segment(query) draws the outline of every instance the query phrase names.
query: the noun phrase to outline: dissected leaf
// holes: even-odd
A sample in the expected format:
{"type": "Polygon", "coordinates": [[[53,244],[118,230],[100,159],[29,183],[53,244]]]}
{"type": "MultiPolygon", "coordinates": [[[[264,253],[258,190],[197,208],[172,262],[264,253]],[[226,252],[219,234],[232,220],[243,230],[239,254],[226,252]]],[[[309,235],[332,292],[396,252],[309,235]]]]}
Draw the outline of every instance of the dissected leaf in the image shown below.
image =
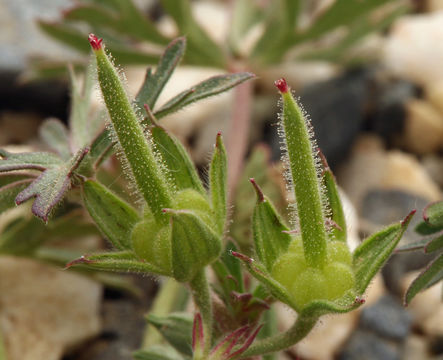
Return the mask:
{"type": "Polygon", "coordinates": [[[401,223],[395,224],[388,227],[364,240],[360,246],[353,252],[353,263],[356,280],[356,288],[357,294],[362,295],[365,291],[371,280],[387,260],[397,245],[406,229],[415,211],[412,211],[401,223]]]}
{"type": "Polygon", "coordinates": [[[155,145],[156,149],[161,155],[162,160],[166,166],[168,178],[170,178],[178,190],[181,190],[191,188],[206,196],[206,192],[199,177],[196,169],[187,152],[183,146],[173,135],[169,133],[162,127],[155,124],[150,127],[150,132],[155,145]]]}
{"type": "Polygon", "coordinates": [[[443,254],[441,254],[428,265],[412,283],[406,292],[404,301],[407,306],[418,292],[425,289],[431,285],[436,283],[443,279],[443,254]]]}
{"type": "Polygon", "coordinates": [[[11,183],[0,188],[0,214],[7,210],[15,207],[16,205],[15,200],[16,196],[28,186],[32,180],[31,179],[27,180],[21,180],[11,183]]]}
{"type": "Polygon", "coordinates": [[[190,89],[182,92],[170,100],[154,113],[157,118],[161,118],[169,114],[177,111],[197,101],[223,92],[229,90],[229,89],[255,77],[254,74],[246,72],[245,72],[215,76],[205,80],[194,86],[190,89]]]}
{"type": "Polygon", "coordinates": [[[441,227],[443,227],[443,201],[439,201],[431,204],[427,206],[424,210],[423,215],[424,220],[432,226],[441,227]]]}
{"type": "Polygon", "coordinates": [[[60,120],[53,118],[48,119],[40,126],[39,131],[41,138],[49,145],[51,149],[57,152],[63,160],[68,160],[71,156],[71,150],[69,146],[69,137],[68,130],[64,124],[60,120]]]}
{"type": "Polygon", "coordinates": [[[83,185],[83,198],[86,208],[100,230],[118,250],[131,249],[131,232],[136,223],[140,221],[140,217],[135,209],[117,196],[108,189],[99,183],[88,179],[83,185]]]}
{"type": "Polygon", "coordinates": [[[251,181],[256,190],[257,196],[257,201],[252,218],[252,230],[256,253],[261,262],[265,265],[266,269],[270,272],[276,259],[286,252],[291,241],[291,236],[287,233],[289,229],[284,223],[272,204],[269,199],[265,198],[261,190],[252,178],[251,181]]]}
{"type": "MultiPolygon", "coordinates": [[[[16,196],[16,203],[20,204],[34,197],[35,197],[32,207],[32,212],[46,222],[53,208],[60,202],[67,191],[71,186],[71,177],[75,169],[77,168],[88,151],[87,149],[81,150],[67,162],[55,167],[49,167],[25,189],[16,196]]],[[[34,153],[30,153],[29,156],[36,154],[34,153]]],[[[0,162],[0,167],[2,166],[2,162],[0,162]]]]}
{"type": "Polygon", "coordinates": [[[146,75],[144,82],[136,97],[136,103],[141,109],[145,103],[152,109],[153,109],[160,94],[175,69],[182,58],[184,54],[186,46],[186,38],[177,38],[170,43],[162,55],[157,66],[155,73],[149,68],[146,75]]]}
{"type": "Polygon", "coordinates": [[[43,152],[21,153],[10,153],[4,150],[0,149],[0,172],[11,171],[15,170],[32,169],[39,170],[43,171],[50,167],[60,166],[64,162],[56,155],[51,153],[43,152]]]}
{"type": "Polygon", "coordinates": [[[188,313],[172,313],[167,316],[159,316],[152,314],[148,314],[146,317],[149,323],[153,325],[162,335],[166,341],[181,353],[188,356],[192,356],[192,337],[193,317],[188,313]]]}
{"type": "Polygon", "coordinates": [[[216,216],[216,220],[219,234],[223,233],[226,221],[227,207],[227,156],[224,144],[220,132],[217,136],[216,143],[210,166],[209,175],[210,191],[212,206],[216,216]]]}

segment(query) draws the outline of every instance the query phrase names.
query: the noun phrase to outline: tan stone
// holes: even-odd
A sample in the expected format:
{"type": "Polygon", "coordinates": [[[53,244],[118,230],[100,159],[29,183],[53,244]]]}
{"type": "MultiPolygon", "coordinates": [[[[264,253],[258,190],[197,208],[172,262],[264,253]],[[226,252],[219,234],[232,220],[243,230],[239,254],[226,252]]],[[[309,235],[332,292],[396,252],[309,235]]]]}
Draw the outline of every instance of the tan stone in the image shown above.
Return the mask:
{"type": "Polygon", "coordinates": [[[425,154],[435,152],[443,147],[443,113],[439,113],[431,104],[426,101],[417,99],[409,101],[406,105],[407,114],[405,123],[404,136],[404,142],[406,147],[410,150],[418,154],[425,154]]]}
{"type": "Polygon", "coordinates": [[[5,345],[8,360],[59,360],[66,349],[75,346],[98,333],[101,327],[99,314],[102,288],[98,283],[80,275],[28,259],[9,256],[1,256],[0,261],[0,327],[5,345]]]}
{"type": "Polygon", "coordinates": [[[428,346],[424,337],[413,335],[411,336],[408,336],[406,340],[405,345],[403,352],[403,360],[418,360],[416,359],[425,360],[430,359],[427,348],[428,346]]]}
{"type": "Polygon", "coordinates": [[[443,116],[443,82],[434,82],[436,83],[431,83],[426,87],[425,92],[426,98],[433,107],[443,116]]]}

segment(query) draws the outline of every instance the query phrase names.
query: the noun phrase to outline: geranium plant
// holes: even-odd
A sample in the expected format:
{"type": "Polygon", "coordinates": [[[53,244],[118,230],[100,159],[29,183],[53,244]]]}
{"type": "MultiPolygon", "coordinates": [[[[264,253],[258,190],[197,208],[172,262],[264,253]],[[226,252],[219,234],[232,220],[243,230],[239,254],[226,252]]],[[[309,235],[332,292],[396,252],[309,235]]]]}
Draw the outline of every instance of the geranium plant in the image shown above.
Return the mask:
{"type": "Polygon", "coordinates": [[[71,126],[71,135],[54,124],[46,134],[59,153],[1,153],[0,172],[25,178],[12,180],[0,190],[0,195],[19,204],[34,197],[32,212],[50,225],[51,214],[57,213],[57,206],[65,196],[80,189],[81,199],[76,202],[84,207],[100,231],[115,247],[113,251],[82,256],[69,262],[66,266],[100,270],[137,272],[170,278],[187,286],[197,308],[193,317],[183,313],[164,315],[150,314],[147,320],[158,329],[169,345],[147,346],[135,354],[136,359],[201,359],[221,360],[247,358],[284,350],[308,335],[322,315],[352,311],[364,303],[364,294],[371,280],[388,258],[398,243],[413,214],[369,237],[351,254],[346,242],[346,223],[335,180],[325,160],[321,161],[308,120],[294,98],[286,81],[280,78],[275,84],[281,95],[283,107],[280,122],[280,131],[286,150],[284,161],[287,167],[285,176],[290,190],[294,192],[295,201],[290,208],[291,225],[286,224],[254,179],[250,180],[256,193],[256,204],[252,216],[253,256],[242,254],[227,234],[227,160],[222,134],[214,134],[215,144],[209,167],[207,185],[202,181],[186,150],[178,140],[160,125],[160,118],[193,102],[226,90],[255,76],[249,73],[237,73],[211,78],[176,96],[161,107],[156,108],[156,100],[184,52],[185,39],[177,39],[168,46],[155,71],[149,69],[143,86],[133,101],[127,95],[119,73],[113,64],[102,40],[91,34],[89,40],[94,56],[93,64],[108,116],[106,129],[94,137],[86,132],[72,130],[87,129],[87,110],[79,111],[89,101],[83,96],[71,126]],[[112,191],[99,180],[99,169],[112,152],[116,153],[136,201],[132,202],[112,191]],[[297,321],[285,333],[263,326],[263,321],[276,301],[283,302],[298,313],[297,321]],[[77,145],[66,149],[65,140],[77,134],[77,145]],[[207,275],[207,269],[211,267],[216,277],[210,288],[207,275]],[[23,174],[22,169],[41,172],[39,176],[23,174]]]}

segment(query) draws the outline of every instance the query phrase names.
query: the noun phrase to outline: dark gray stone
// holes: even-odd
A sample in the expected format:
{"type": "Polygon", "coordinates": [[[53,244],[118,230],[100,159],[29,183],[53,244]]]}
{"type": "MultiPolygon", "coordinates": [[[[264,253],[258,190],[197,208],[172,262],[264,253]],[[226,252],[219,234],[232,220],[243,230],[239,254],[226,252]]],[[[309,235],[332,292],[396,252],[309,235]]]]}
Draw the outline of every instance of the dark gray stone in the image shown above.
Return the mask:
{"type": "Polygon", "coordinates": [[[359,330],[357,330],[345,345],[337,358],[339,360],[400,360],[401,356],[398,347],[389,343],[382,338],[370,332],[359,330]]]}
{"type": "Polygon", "coordinates": [[[409,333],[412,319],[410,314],[405,309],[396,299],[389,295],[382,297],[377,303],[369,307],[364,308],[361,313],[360,320],[360,327],[374,332],[382,337],[397,341],[403,341],[409,333]]]}

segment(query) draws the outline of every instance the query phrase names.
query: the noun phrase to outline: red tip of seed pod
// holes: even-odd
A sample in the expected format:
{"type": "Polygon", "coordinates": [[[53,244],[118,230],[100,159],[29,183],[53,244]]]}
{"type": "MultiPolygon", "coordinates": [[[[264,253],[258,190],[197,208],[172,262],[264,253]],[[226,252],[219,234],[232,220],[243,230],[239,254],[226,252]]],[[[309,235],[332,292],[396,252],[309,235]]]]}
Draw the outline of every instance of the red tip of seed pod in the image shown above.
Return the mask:
{"type": "Polygon", "coordinates": [[[283,78],[280,79],[275,81],[274,83],[277,88],[278,88],[281,93],[287,93],[289,90],[289,88],[285,79],[283,78]]]}
{"type": "Polygon", "coordinates": [[[102,46],[102,39],[97,38],[94,34],[91,33],[88,38],[89,41],[91,45],[94,50],[100,50],[102,46]]]}

